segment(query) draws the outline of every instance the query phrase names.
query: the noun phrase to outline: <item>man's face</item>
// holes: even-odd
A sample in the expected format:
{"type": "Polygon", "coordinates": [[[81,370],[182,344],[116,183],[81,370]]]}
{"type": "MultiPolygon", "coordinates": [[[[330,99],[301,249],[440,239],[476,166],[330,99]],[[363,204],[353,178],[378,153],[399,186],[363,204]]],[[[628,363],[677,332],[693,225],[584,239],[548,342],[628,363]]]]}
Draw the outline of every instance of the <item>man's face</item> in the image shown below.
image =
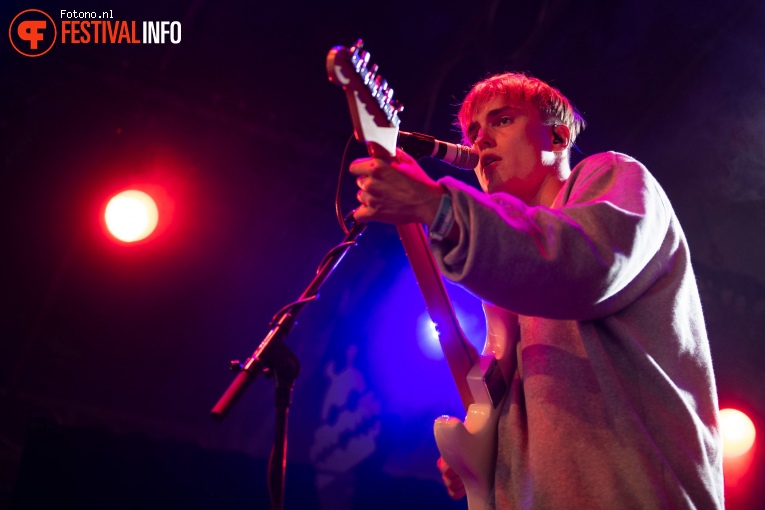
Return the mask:
{"type": "Polygon", "coordinates": [[[480,162],[475,171],[483,191],[490,193],[503,192],[511,194],[527,202],[537,194],[545,178],[554,171],[555,156],[552,150],[552,128],[543,124],[539,111],[527,102],[510,100],[498,95],[477,111],[467,129],[467,137],[472,143],[472,147],[480,154],[480,162]]]}

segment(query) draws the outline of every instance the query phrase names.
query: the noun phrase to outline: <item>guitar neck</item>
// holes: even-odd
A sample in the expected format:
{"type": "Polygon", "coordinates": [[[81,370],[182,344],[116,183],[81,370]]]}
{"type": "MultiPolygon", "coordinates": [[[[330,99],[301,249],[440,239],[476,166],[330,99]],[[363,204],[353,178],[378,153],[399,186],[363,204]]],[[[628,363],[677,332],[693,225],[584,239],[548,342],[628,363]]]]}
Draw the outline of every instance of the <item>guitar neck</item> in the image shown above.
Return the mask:
{"type": "Polygon", "coordinates": [[[412,223],[397,226],[398,232],[426,304],[431,320],[435,323],[442,349],[446,358],[463,404],[466,409],[475,401],[467,382],[467,374],[477,361],[478,353],[474,346],[467,340],[459,325],[441,275],[431,251],[422,225],[412,223]]]}
{"type": "MultiPolygon", "coordinates": [[[[393,99],[393,90],[379,73],[376,65],[370,65],[370,54],[362,49],[363,43],[360,39],[351,49],[339,46],[332,48],[327,57],[327,70],[330,81],[343,87],[349,106],[357,140],[366,142],[370,156],[388,160],[395,155],[400,113],[403,109],[402,105],[393,99]]],[[[431,319],[435,323],[441,345],[466,410],[474,401],[467,379],[468,373],[478,360],[477,350],[468,342],[460,328],[440,273],[431,252],[422,226],[418,224],[398,225],[398,231],[426,303],[431,319]]]]}
{"type": "MultiPolygon", "coordinates": [[[[436,327],[441,347],[448,364],[462,402],[466,410],[475,400],[467,381],[468,373],[477,361],[479,356],[474,346],[467,340],[459,324],[439,269],[430,249],[427,237],[421,224],[411,223],[397,226],[399,235],[421,291],[429,314],[436,327]]],[[[392,153],[376,143],[367,142],[367,149],[371,156],[388,160],[393,157],[392,153]]]]}

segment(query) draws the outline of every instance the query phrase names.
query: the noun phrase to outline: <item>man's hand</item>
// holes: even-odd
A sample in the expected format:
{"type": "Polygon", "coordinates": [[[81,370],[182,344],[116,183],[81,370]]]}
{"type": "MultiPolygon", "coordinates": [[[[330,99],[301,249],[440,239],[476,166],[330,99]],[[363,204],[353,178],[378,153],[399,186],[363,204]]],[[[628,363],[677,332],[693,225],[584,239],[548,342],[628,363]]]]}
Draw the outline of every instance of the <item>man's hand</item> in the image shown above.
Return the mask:
{"type": "Polygon", "coordinates": [[[464,484],[455,471],[446,463],[442,457],[440,457],[437,462],[437,468],[441,471],[444,484],[450,497],[456,500],[460,499],[466,495],[464,484]]]}
{"type": "Polygon", "coordinates": [[[350,172],[357,176],[356,182],[359,187],[357,198],[361,204],[354,214],[356,220],[362,222],[373,220],[395,224],[416,223],[431,224],[438,210],[441,198],[445,191],[425,173],[413,158],[398,148],[396,155],[391,161],[374,158],[356,159],[350,166],[350,172]]]}

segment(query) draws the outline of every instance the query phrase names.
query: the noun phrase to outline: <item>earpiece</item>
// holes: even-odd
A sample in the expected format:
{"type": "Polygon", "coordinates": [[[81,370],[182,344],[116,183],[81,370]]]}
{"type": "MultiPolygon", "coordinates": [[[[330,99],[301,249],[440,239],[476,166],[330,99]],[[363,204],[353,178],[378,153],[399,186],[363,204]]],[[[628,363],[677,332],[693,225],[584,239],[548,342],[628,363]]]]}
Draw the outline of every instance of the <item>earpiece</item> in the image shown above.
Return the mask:
{"type": "Polygon", "coordinates": [[[559,144],[563,143],[563,139],[556,133],[555,128],[558,126],[555,123],[552,127],[553,140],[553,144],[559,144]]]}

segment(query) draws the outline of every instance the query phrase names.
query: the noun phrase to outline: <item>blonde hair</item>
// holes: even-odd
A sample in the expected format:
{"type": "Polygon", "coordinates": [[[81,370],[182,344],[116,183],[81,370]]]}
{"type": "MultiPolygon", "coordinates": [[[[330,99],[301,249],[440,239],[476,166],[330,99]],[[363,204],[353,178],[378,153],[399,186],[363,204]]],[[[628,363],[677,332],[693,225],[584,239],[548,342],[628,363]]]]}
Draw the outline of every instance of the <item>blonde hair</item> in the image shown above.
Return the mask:
{"type": "Polygon", "coordinates": [[[487,103],[498,96],[504,96],[509,100],[529,101],[542,115],[543,122],[565,124],[570,129],[570,140],[572,145],[578,135],[584,128],[586,124],[581,115],[571,103],[559,90],[536,78],[520,73],[504,73],[489,77],[475,84],[465,98],[458,113],[457,122],[462,131],[466,145],[468,143],[466,131],[476,112],[487,103]]]}

